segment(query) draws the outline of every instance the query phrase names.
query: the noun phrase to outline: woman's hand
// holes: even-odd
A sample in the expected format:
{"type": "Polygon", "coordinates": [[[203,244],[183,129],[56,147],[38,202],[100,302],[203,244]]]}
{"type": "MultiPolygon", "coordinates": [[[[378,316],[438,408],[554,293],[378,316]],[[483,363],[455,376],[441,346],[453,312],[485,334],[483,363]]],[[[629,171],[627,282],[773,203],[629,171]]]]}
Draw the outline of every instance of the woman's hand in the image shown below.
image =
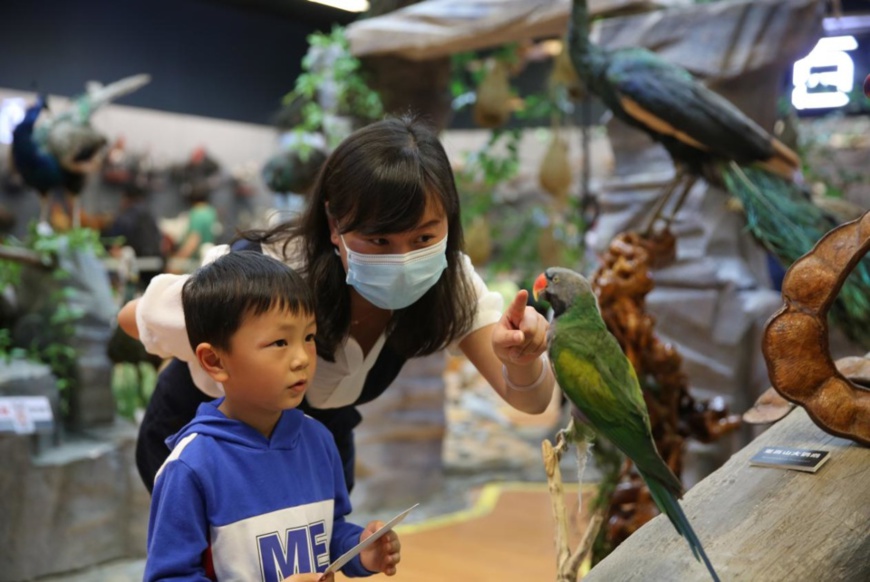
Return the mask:
{"type": "MultiPolygon", "coordinates": [[[[401,545],[395,531],[389,531],[374,543],[360,553],[361,564],[368,570],[374,572],[381,572],[388,576],[396,575],[397,570],[396,565],[401,561],[400,551],[401,545]]],[[[386,524],[379,520],[370,522],[360,536],[360,543],[386,524]]]]}
{"type": "Polygon", "coordinates": [[[546,335],[549,328],[549,324],[546,319],[533,308],[527,305],[528,297],[528,290],[520,290],[495,327],[492,334],[492,347],[497,357],[508,367],[526,366],[536,360],[546,349],[546,335]]]}

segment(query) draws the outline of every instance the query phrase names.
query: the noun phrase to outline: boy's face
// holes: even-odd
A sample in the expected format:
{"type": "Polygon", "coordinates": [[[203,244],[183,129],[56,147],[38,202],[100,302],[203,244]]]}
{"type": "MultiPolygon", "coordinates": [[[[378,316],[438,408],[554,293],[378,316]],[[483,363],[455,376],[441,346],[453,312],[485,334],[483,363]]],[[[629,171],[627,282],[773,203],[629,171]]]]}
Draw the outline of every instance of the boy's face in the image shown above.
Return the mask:
{"type": "Polygon", "coordinates": [[[223,351],[220,356],[226,378],[223,382],[226,395],[225,403],[228,415],[253,425],[281,411],[298,407],[316,370],[315,332],[316,328],[314,315],[302,312],[295,314],[290,311],[275,307],[262,314],[245,316],[241,326],[232,337],[229,351],[223,351]]]}

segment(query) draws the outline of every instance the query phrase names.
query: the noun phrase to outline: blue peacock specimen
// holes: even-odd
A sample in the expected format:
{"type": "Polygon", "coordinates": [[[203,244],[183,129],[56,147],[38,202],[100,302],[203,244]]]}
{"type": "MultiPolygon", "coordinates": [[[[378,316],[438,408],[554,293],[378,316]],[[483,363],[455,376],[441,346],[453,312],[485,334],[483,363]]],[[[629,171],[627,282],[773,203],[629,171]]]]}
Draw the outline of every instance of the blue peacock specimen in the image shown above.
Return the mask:
{"type": "MultiPolygon", "coordinates": [[[[642,48],[607,50],[590,42],[587,0],[573,0],[569,32],[569,49],[572,62],[584,84],[622,121],[648,134],[668,151],[676,167],[676,177],[659,200],[654,219],[677,188],[683,185],[675,206],[679,207],[698,177],[720,187],[739,200],[745,213],[748,229],[759,243],[787,267],[810,250],[824,234],[839,224],[835,216],[813,203],[809,193],[795,181],[800,175],[800,160],[796,153],[780,142],[744,114],[734,105],[699,82],[687,71],[642,48]]],[[[866,260],[858,265],[829,312],[832,322],[866,349],[870,349],[870,269],[866,260]]]]}
{"type": "Polygon", "coordinates": [[[42,111],[47,108],[46,97],[40,94],[34,104],[27,108],[24,118],[13,130],[12,157],[16,170],[25,184],[35,189],[40,197],[40,222],[45,222],[47,215],[47,197],[50,191],[62,184],[64,173],[57,158],[47,150],[45,146],[37,141],[35,135],[35,128],[36,122],[42,111]]]}
{"type": "MultiPolygon", "coordinates": [[[[59,114],[37,124],[43,111],[48,110],[46,96],[39,95],[34,104],[27,109],[23,121],[13,129],[12,157],[15,167],[25,184],[36,190],[40,197],[40,223],[46,222],[48,210],[48,196],[54,189],[61,188],[75,197],[76,203],[84,185],[86,175],[95,168],[95,161],[107,142],[107,138],[90,124],[91,116],[98,108],[116,98],[136,90],[150,81],[149,75],[135,75],[105,86],[91,83],[86,92],[74,100],[71,107],[59,114]]],[[[74,224],[78,225],[79,212],[77,207],[73,213],[74,224]]]]}

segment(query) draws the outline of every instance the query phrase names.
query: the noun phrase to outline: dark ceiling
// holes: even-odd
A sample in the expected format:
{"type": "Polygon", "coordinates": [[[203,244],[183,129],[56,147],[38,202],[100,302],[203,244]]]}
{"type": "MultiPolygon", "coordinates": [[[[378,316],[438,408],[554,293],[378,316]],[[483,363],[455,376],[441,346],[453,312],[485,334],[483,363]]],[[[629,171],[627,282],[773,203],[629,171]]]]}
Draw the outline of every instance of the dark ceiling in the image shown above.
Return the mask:
{"type": "Polygon", "coordinates": [[[359,15],[300,0],[90,0],[80,3],[67,0],[2,0],[4,41],[0,56],[0,87],[68,96],[80,93],[88,80],[108,82],[136,73],[150,73],[153,82],[121,100],[118,104],[267,125],[300,72],[308,35],[316,31],[327,31],[335,24],[352,22],[359,15]]]}
{"type": "Polygon", "coordinates": [[[210,3],[232,5],[237,8],[269,14],[286,19],[291,19],[318,29],[329,29],[334,24],[346,25],[358,18],[359,14],[341,10],[306,0],[202,0],[210,3]]]}

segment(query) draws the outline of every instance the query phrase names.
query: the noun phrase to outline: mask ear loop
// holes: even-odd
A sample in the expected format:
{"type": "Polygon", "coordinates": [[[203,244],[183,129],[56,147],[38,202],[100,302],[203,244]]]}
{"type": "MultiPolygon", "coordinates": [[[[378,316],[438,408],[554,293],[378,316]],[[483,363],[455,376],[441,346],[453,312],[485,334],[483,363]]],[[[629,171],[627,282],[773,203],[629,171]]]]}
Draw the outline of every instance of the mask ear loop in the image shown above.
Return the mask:
{"type": "MultiPolygon", "coordinates": [[[[326,216],[328,221],[332,221],[334,224],[336,229],[341,237],[337,221],[332,215],[329,209],[329,203],[327,200],[324,204],[324,208],[326,216]]],[[[340,257],[341,255],[338,245],[334,245],[334,252],[336,256],[340,257]]],[[[330,223],[330,228],[332,225],[330,223]]]]}

